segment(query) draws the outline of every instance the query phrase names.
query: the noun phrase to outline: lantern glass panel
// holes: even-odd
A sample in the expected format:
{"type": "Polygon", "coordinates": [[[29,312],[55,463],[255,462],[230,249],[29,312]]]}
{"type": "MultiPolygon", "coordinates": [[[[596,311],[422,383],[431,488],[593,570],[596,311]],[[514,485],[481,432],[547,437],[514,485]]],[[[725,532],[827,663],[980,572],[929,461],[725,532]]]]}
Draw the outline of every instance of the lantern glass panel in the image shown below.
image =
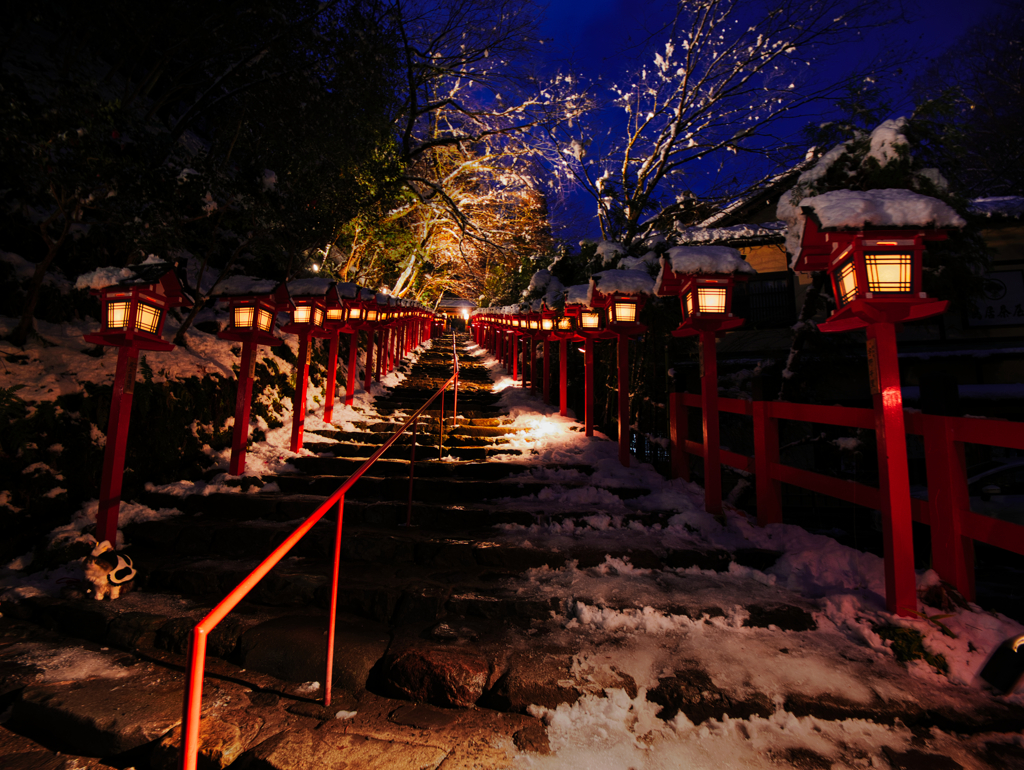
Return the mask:
{"type": "Polygon", "coordinates": [[[344,310],[339,307],[335,308],[333,307],[327,309],[326,314],[326,319],[330,321],[341,321],[344,317],[344,310]]]}
{"type": "Polygon", "coordinates": [[[324,314],[323,310],[319,308],[314,308],[313,322],[315,326],[321,326],[323,322],[324,314]]]}
{"type": "Polygon", "coordinates": [[[684,309],[686,317],[691,317],[694,313],[694,298],[693,291],[687,291],[684,298],[684,309]]]}
{"type": "Polygon", "coordinates": [[[377,310],[371,308],[366,310],[366,320],[372,322],[377,320],[377,310]]]}
{"type": "Polygon", "coordinates": [[[858,290],[855,266],[853,259],[851,258],[841,265],[835,273],[835,282],[838,299],[840,305],[845,305],[856,297],[858,290]]]}
{"type": "Polygon", "coordinates": [[[869,291],[881,293],[909,293],[912,289],[911,253],[865,253],[865,259],[869,291]]]}
{"type": "Polygon", "coordinates": [[[306,324],[310,322],[312,312],[312,308],[309,306],[300,306],[295,308],[293,315],[293,322],[299,324],[306,324]]]}
{"type": "Polygon", "coordinates": [[[581,313],[581,327],[584,329],[595,329],[599,328],[600,322],[600,317],[598,313],[589,311],[581,313]]]}
{"type": "Polygon", "coordinates": [[[538,328],[538,321],[532,318],[529,322],[529,328],[532,330],[537,330],[538,328]]]}
{"type": "Polygon", "coordinates": [[[634,323],[636,320],[636,304],[629,301],[623,301],[613,303],[613,311],[616,323],[634,323]]]}
{"type": "Polygon", "coordinates": [[[113,301],[107,303],[106,325],[108,329],[123,329],[127,328],[129,313],[130,301],[113,301]]]}
{"type": "Polygon", "coordinates": [[[542,319],[542,330],[549,331],[553,329],[553,319],[547,318],[542,319]]]}
{"type": "Polygon", "coordinates": [[[359,320],[361,316],[361,308],[355,307],[351,307],[348,312],[348,318],[351,320],[359,320]]]}
{"type": "Polygon", "coordinates": [[[139,303],[136,315],[136,329],[142,331],[153,334],[157,332],[161,316],[161,310],[145,303],[139,303]]]}
{"type": "Polygon", "coordinates": [[[560,330],[567,331],[572,330],[572,318],[568,316],[563,316],[558,319],[558,329],[560,330]]]}
{"type": "Polygon", "coordinates": [[[698,287],[698,304],[700,312],[705,313],[711,313],[724,314],[726,310],[727,289],[720,287],[698,287]]]}
{"type": "Polygon", "coordinates": [[[265,332],[269,332],[273,323],[274,314],[263,308],[259,308],[257,318],[257,325],[260,330],[265,332]]]}
{"type": "Polygon", "coordinates": [[[254,323],[255,309],[253,306],[234,307],[234,318],[233,323],[235,329],[251,329],[254,323]]]}

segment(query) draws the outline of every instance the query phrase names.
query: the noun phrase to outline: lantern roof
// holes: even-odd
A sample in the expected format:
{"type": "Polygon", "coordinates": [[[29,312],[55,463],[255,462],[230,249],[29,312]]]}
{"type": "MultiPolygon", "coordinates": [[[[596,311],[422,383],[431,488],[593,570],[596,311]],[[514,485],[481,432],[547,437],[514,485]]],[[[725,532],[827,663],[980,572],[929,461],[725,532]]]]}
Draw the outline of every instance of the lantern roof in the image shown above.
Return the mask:
{"type": "Polygon", "coordinates": [[[104,267],[79,276],[75,284],[75,289],[87,289],[97,293],[110,288],[130,288],[151,286],[165,296],[169,307],[182,305],[190,307],[193,303],[193,298],[178,274],[178,264],[166,261],[151,254],[145,261],[139,264],[119,268],[115,267],[104,267]]]}
{"type": "Polygon", "coordinates": [[[721,274],[744,273],[755,274],[756,270],[746,261],[737,249],[719,245],[707,245],[703,246],[677,246],[668,250],[662,259],[663,271],[665,262],[669,264],[672,270],[678,274],[721,274]]]}
{"type": "Polygon", "coordinates": [[[234,297],[264,295],[272,295],[281,283],[272,280],[242,275],[236,275],[226,279],[216,286],[211,293],[211,296],[220,297],[234,297]]]}
{"type": "Polygon", "coordinates": [[[863,191],[842,189],[830,191],[801,200],[799,207],[805,215],[814,219],[821,230],[862,230],[872,228],[920,228],[943,229],[964,227],[966,222],[955,210],[943,201],[905,189],[880,189],[863,191]]]}
{"type": "Polygon", "coordinates": [[[573,305],[590,306],[590,299],[591,285],[589,283],[573,285],[567,288],[564,302],[568,305],[573,305]]]}
{"type": "Polygon", "coordinates": [[[361,291],[360,287],[356,284],[348,282],[337,282],[335,285],[339,297],[344,300],[349,300],[356,299],[361,291]]]}
{"type": "Polygon", "coordinates": [[[293,298],[298,297],[325,297],[327,293],[335,282],[329,278],[305,278],[287,282],[287,286],[289,293],[293,298]]]}

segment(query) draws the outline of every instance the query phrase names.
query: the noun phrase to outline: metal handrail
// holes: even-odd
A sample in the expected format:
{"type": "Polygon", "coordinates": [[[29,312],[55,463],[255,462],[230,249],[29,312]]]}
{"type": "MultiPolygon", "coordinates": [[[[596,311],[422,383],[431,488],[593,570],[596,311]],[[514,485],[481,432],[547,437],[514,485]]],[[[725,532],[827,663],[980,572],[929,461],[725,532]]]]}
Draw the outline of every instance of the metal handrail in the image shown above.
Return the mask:
{"type": "MultiPolygon", "coordinates": [[[[459,365],[453,334],[453,374],[426,403],[422,406],[288,537],[196,625],[191,634],[187,666],[188,672],[183,706],[181,766],[184,770],[196,770],[199,747],[200,722],[207,639],[213,630],[261,580],[336,503],[337,510],[324,696],[324,706],[330,706],[333,675],[333,663],[342,526],[345,494],[398,438],[412,425],[413,429],[413,442],[410,465],[410,484],[407,523],[411,517],[413,469],[415,458],[416,426],[421,415],[440,395],[442,407],[439,434],[439,451],[443,441],[444,424],[443,411],[443,395],[453,383],[455,388],[454,403],[457,408],[459,365]]],[[[453,407],[453,426],[457,412],[453,407]]]]}

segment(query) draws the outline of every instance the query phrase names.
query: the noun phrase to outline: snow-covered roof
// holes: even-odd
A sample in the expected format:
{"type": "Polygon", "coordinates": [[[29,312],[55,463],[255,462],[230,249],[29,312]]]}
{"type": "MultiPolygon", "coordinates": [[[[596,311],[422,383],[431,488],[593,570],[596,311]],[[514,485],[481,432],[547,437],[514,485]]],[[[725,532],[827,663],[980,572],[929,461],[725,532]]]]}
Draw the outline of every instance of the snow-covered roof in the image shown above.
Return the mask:
{"type": "Polygon", "coordinates": [[[969,205],[969,210],[971,214],[989,217],[1002,217],[1019,219],[1024,218],[1024,196],[999,196],[979,198],[972,200],[969,205]]]}
{"type": "Polygon", "coordinates": [[[667,250],[666,259],[676,273],[697,274],[720,273],[746,273],[753,274],[757,271],[744,260],[740,252],[733,248],[724,246],[677,246],[667,250]]]}
{"type": "Polygon", "coordinates": [[[961,228],[967,223],[947,204],[940,200],[904,189],[877,189],[864,191],[854,190],[834,190],[800,200],[799,207],[804,213],[815,217],[823,229],[859,229],[869,227],[918,227],[961,228]]]}
{"type": "Polygon", "coordinates": [[[161,277],[174,267],[173,264],[151,254],[145,261],[138,265],[123,267],[105,267],[80,275],[77,279],[75,285],[76,289],[98,290],[112,286],[148,285],[159,281],[161,277]]]}
{"type": "Polygon", "coordinates": [[[211,296],[234,296],[265,295],[273,293],[279,284],[275,281],[243,275],[236,275],[228,278],[223,281],[211,292],[211,296]]]}
{"type": "Polygon", "coordinates": [[[548,269],[542,269],[535,272],[531,279],[529,286],[524,293],[524,298],[532,294],[540,293],[540,296],[531,302],[531,310],[538,312],[542,309],[542,303],[546,304],[548,308],[556,308],[562,304],[565,288],[559,279],[551,274],[548,269]]]}
{"type": "Polygon", "coordinates": [[[339,296],[343,299],[353,299],[357,297],[360,291],[360,287],[356,284],[348,282],[338,282],[336,286],[339,296]]]}
{"type": "Polygon", "coordinates": [[[444,308],[449,309],[476,308],[477,304],[467,299],[456,297],[444,297],[438,303],[436,308],[440,309],[444,308]]]}
{"type": "Polygon", "coordinates": [[[307,278],[288,281],[287,286],[289,293],[292,297],[303,296],[325,296],[333,282],[331,278],[307,278]]]}
{"type": "Polygon", "coordinates": [[[590,306],[590,283],[586,284],[580,284],[571,286],[566,289],[566,303],[569,304],[590,306]]]}
{"type": "Polygon", "coordinates": [[[645,270],[607,270],[594,274],[591,278],[591,285],[604,294],[617,293],[627,295],[653,294],[654,288],[654,280],[645,270]]]}
{"type": "Polygon", "coordinates": [[[695,244],[699,243],[718,244],[736,243],[746,245],[752,245],[773,242],[778,243],[784,240],[786,232],[786,223],[782,221],[775,221],[753,224],[740,224],[727,227],[710,228],[706,227],[697,227],[677,228],[676,233],[676,241],[680,244],[695,244]]]}

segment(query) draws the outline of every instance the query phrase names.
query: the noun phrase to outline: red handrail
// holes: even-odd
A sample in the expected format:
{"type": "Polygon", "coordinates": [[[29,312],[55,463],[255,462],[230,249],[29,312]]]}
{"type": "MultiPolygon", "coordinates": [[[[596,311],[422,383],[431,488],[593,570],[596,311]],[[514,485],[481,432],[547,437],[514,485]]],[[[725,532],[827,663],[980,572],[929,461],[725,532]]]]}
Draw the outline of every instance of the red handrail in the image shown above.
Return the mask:
{"type": "MultiPolygon", "coordinates": [[[[439,396],[443,396],[450,385],[454,384],[456,406],[458,389],[459,365],[453,334],[453,374],[426,403],[422,406],[288,537],[195,626],[191,635],[187,667],[188,671],[183,708],[181,766],[184,770],[196,770],[199,747],[202,689],[205,667],[207,637],[219,623],[337,502],[338,509],[335,538],[324,697],[324,706],[330,706],[333,675],[333,662],[344,496],[353,485],[410,426],[416,424],[420,416],[439,396]]],[[[411,516],[412,467],[410,469],[410,496],[407,517],[411,516]]],[[[443,440],[443,415],[440,424],[439,447],[443,440]]],[[[415,448],[414,444],[411,462],[415,462],[415,448]]],[[[453,408],[453,425],[456,412],[453,408]]]]}

